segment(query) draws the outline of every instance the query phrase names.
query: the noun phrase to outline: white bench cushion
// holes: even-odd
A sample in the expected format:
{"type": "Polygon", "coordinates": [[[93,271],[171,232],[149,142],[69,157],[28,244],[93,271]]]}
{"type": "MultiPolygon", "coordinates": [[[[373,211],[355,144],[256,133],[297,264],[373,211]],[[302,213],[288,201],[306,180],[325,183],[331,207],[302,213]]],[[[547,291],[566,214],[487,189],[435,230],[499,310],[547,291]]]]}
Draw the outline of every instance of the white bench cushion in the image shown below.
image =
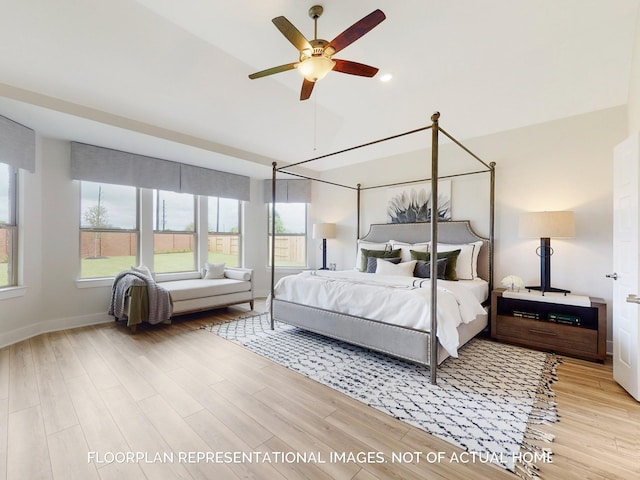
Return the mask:
{"type": "Polygon", "coordinates": [[[224,278],[226,279],[200,279],[180,280],[164,282],[158,284],[168,290],[174,302],[199,298],[216,296],[234,293],[251,291],[251,281],[243,281],[224,278]]]}

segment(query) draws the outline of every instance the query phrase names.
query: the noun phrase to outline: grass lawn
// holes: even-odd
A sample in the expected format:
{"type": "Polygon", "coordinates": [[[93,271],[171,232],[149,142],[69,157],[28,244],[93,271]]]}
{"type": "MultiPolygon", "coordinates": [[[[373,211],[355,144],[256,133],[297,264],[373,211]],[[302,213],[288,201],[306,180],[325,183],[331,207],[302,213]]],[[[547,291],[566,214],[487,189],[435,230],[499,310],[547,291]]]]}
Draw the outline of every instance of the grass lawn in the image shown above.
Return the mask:
{"type": "MultiPolygon", "coordinates": [[[[115,256],[111,257],[91,259],[86,258],[82,259],[81,265],[82,273],[81,278],[89,278],[112,277],[123,270],[127,270],[136,264],[136,260],[134,256],[115,256]]],[[[154,270],[158,273],[189,271],[194,271],[193,258],[192,252],[185,252],[183,253],[176,253],[156,254],[154,259],[155,261],[154,270]]],[[[227,255],[220,253],[209,252],[208,263],[224,263],[229,266],[237,266],[237,256],[233,255],[227,255]]],[[[0,279],[2,274],[0,269],[0,279]]]]}
{"type": "MultiPolygon", "coordinates": [[[[90,278],[113,277],[121,271],[130,269],[136,262],[135,256],[114,256],[111,257],[91,259],[85,258],[81,260],[81,278],[90,278]]],[[[156,266],[155,271],[161,273],[166,272],[189,271],[193,271],[193,256],[191,252],[185,253],[171,253],[155,255],[156,266]]],[[[234,255],[227,255],[220,253],[209,252],[208,263],[224,263],[228,266],[237,266],[238,258],[234,255]]],[[[8,281],[8,263],[0,263],[0,286],[7,285],[8,281]]],[[[304,265],[294,262],[285,262],[281,260],[277,262],[278,266],[283,266],[304,267],[304,265]]]]}

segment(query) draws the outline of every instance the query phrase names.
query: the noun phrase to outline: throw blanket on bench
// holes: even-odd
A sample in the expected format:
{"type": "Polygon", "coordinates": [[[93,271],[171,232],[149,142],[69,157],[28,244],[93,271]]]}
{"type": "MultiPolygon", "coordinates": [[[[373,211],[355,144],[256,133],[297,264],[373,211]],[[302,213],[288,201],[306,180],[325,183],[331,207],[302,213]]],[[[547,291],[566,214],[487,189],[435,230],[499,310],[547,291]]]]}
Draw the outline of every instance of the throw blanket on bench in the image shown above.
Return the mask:
{"type": "Polygon", "coordinates": [[[138,285],[146,285],[147,289],[149,308],[149,317],[147,321],[152,324],[160,323],[170,318],[172,314],[172,308],[170,296],[168,291],[159,285],[152,279],[138,272],[132,271],[123,271],[116,276],[112,288],[112,295],[108,314],[114,316],[118,319],[123,318],[126,313],[126,295],[130,287],[138,285]]]}

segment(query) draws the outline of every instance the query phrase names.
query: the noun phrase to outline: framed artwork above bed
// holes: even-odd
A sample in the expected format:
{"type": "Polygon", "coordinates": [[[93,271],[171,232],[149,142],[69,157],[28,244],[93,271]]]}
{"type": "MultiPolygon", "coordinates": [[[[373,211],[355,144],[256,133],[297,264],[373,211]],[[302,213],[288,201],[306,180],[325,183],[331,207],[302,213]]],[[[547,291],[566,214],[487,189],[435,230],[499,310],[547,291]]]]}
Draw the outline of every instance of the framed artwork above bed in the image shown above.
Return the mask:
{"type": "MultiPolygon", "coordinates": [[[[431,187],[430,183],[424,183],[392,188],[387,189],[387,219],[388,223],[401,223],[430,222],[431,218],[431,187]]],[[[451,181],[442,181],[438,183],[438,221],[451,221],[451,181]]]]}

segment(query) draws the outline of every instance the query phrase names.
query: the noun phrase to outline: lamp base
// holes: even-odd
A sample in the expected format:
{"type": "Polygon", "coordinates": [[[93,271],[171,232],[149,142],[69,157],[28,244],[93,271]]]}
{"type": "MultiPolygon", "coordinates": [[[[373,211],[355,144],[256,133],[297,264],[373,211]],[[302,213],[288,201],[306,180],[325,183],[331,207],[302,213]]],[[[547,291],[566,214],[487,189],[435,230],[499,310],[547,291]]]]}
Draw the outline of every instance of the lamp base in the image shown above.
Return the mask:
{"type": "Polygon", "coordinates": [[[533,286],[525,286],[525,289],[530,290],[538,290],[542,291],[543,296],[545,292],[549,292],[562,293],[565,295],[572,292],[569,290],[551,287],[533,286]]]}

